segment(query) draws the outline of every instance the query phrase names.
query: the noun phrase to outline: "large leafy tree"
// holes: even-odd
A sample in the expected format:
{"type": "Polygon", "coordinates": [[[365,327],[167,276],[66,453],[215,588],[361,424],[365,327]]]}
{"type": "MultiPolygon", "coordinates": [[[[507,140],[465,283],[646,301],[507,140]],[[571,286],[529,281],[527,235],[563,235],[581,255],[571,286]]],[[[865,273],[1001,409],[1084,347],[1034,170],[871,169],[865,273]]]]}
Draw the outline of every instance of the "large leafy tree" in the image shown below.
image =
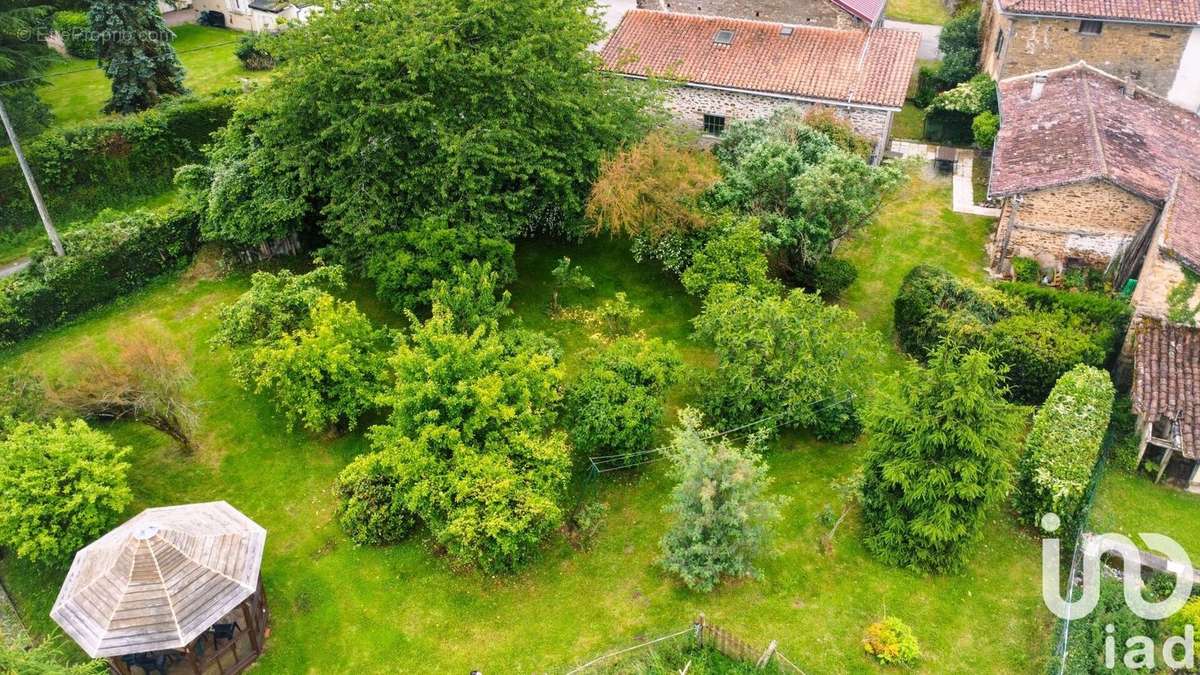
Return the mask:
{"type": "Polygon", "coordinates": [[[871,442],[866,456],[862,492],[862,513],[867,547],[881,560],[895,565],[936,572],[953,571],[961,567],[980,532],[987,513],[1005,495],[1017,449],[1019,421],[1014,408],[1004,400],[1002,377],[984,352],[963,352],[944,345],[933,352],[925,369],[914,366],[890,386],[869,409],[867,424],[871,442]]]}
{"type": "Polygon", "coordinates": [[[50,120],[50,108],[36,95],[36,88],[42,81],[37,78],[44,70],[52,55],[44,43],[38,39],[39,29],[45,26],[49,16],[49,8],[40,3],[16,1],[5,3],[0,12],[0,80],[13,83],[0,88],[0,94],[17,131],[20,135],[31,135],[43,130],[50,120]]]}
{"type": "Polygon", "coordinates": [[[676,429],[672,448],[673,472],[677,482],[666,510],[674,516],[674,522],[661,540],[663,568],[679,577],[691,590],[710,591],[723,579],[751,576],[754,572],[753,558],[763,548],[771,522],[779,517],[782,498],[767,495],[771,482],[767,466],[758,453],[763,436],[752,436],[748,448],[739,448],[725,439],[711,440],[712,433],[701,428],[701,416],[690,408],[680,413],[682,427],[676,429]]]}
{"type": "Polygon", "coordinates": [[[188,91],[183,83],[184,71],[170,42],[173,35],[166,26],[156,0],[94,0],[88,14],[90,24],[97,35],[97,57],[112,85],[112,96],[102,110],[107,113],[129,113],[153,107],[165,96],[184,94],[188,91]]]}
{"type": "Polygon", "coordinates": [[[563,523],[562,501],[571,464],[565,435],[552,429],[562,374],[552,355],[517,340],[507,340],[492,326],[480,325],[468,334],[456,330],[455,317],[443,306],[435,303],[431,319],[414,325],[410,337],[399,346],[390,362],[395,374],[395,388],[381,398],[393,409],[386,423],[370,429],[371,446],[388,456],[383,470],[399,491],[400,504],[427,524],[435,539],[457,560],[491,572],[510,570],[531,556],[543,538],[563,523]]]}
{"type": "Polygon", "coordinates": [[[842,441],[853,439],[860,429],[857,397],[864,390],[862,377],[873,340],[850,311],[823,303],[818,295],[795,289],[782,297],[731,284],[720,284],[710,291],[701,314],[694,322],[699,335],[712,343],[719,359],[716,370],[705,385],[705,405],[713,420],[728,428],[772,416],[780,426],[810,429],[820,437],[842,441]]]}
{"type": "Polygon", "coordinates": [[[58,564],[67,561],[79,549],[114,525],[132,498],[126,477],[129,466],[125,459],[129,448],[118,448],[107,435],[90,428],[81,420],[70,422],[57,420],[49,424],[18,422],[0,443],[0,541],[21,557],[37,563],[58,564]]]}
{"type": "MultiPolygon", "coordinates": [[[[253,150],[215,149],[213,177],[225,175],[222,163],[254,157],[261,180],[277,182],[245,187],[280,198],[263,220],[263,237],[291,226],[300,200],[311,200],[324,216],[323,230],[332,243],[326,257],[351,262],[377,282],[381,293],[400,308],[428,302],[431,282],[471,258],[488,261],[505,282],[513,275],[511,238],[534,222],[578,217],[603,155],[645,132],[641,112],[646,102],[639,85],[603,74],[589,46],[602,38],[604,30],[586,0],[350,0],[301,27],[285,32],[273,48],[282,65],[272,82],[253,93],[235,117],[253,116],[253,134],[225,134],[218,144],[252,143],[253,150]]],[[[250,222],[236,230],[241,241],[254,240],[250,222]]],[[[213,223],[223,222],[219,209],[207,215],[213,223]]]]}

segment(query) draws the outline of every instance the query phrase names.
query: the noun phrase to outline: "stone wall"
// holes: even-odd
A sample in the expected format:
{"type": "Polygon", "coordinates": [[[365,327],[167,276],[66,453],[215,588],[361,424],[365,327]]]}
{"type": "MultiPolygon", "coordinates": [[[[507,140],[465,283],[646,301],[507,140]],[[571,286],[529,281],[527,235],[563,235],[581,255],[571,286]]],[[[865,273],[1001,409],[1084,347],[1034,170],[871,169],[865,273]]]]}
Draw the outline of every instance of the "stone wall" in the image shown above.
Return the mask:
{"type": "MultiPolygon", "coordinates": [[[[743,93],[683,86],[669,89],[666,102],[668,108],[676,119],[688,127],[699,130],[703,130],[703,118],[704,114],[725,116],[727,125],[739,120],[744,121],[769,117],[776,109],[791,105],[807,110],[819,104],[743,93]]],[[[842,117],[849,120],[856,132],[877,143],[890,132],[890,115],[888,111],[845,106],[831,106],[842,117]]]]}
{"type": "Polygon", "coordinates": [[[1122,79],[1132,72],[1139,73],[1138,84],[1166,97],[1175,82],[1180,63],[1192,31],[1189,27],[1111,22],[1104,22],[1101,35],[1089,35],[1079,32],[1081,20],[998,16],[993,8],[983,27],[985,41],[982,58],[985,71],[999,79],[1065,66],[1082,60],[1122,79]],[[996,42],[1002,32],[1005,36],[1005,42],[1000,58],[996,54],[996,42]]]}
{"type": "Polygon", "coordinates": [[[1008,201],[1002,213],[999,227],[993,241],[993,272],[1000,273],[1006,271],[1012,255],[1036,259],[1044,266],[1061,270],[1068,258],[1093,266],[1106,266],[1118,251],[1157,216],[1158,206],[1100,179],[1089,182],[1032,192],[1008,201]]]}
{"type": "MultiPolygon", "coordinates": [[[[1156,237],[1156,241],[1151,245],[1142,268],[1132,302],[1136,315],[1160,319],[1167,319],[1170,309],[1168,298],[1174,288],[1185,280],[1183,268],[1176,260],[1163,253],[1160,247],[1160,237],[1156,237]]],[[[1200,287],[1189,300],[1189,307],[1200,307],[1200,287]]]]}
{"type": "Polygon", "coordinates": [[[820,26],[846,29],[863,27],[867,24],[827,0],[636,0],[639,8],[662,10],[683,13],[777,22],[789,24],[820,26]]]}

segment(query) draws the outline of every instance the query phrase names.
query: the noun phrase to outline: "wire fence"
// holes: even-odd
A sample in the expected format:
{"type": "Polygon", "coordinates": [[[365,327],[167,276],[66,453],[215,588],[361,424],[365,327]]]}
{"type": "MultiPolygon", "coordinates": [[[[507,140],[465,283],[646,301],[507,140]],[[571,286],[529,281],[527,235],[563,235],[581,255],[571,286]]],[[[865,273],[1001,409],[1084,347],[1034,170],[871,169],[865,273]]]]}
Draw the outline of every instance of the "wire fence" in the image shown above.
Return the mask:
{"type": "MultiPolygon", "coordinates": [[[[1080,573],[1084,552],[1083,538],[1090,529],[1092,509],[1100,482],[1103,476],[1107,462],[1115,444],[1115,435],[1111,427],[1105,437],[1099,457],[1094,467],[1081,507],[1075,530],[1071,533],[1074,538],[1072,558],[1067,579],[1066,600],[1075,600],[1081,592],[1082,581],[1080,573]]],[[[1060,618],[1055,626],[1057,636],[1054,649],[1054,658],[1051,665],[1052,671],[1058,675],[1065,675],[1071,636],[1073,620],[1070,615],[1071,605],[1068,605],[1068,618],[1060,618]]]]}
{"type": "Polygon", "coordinates": [[[594,669],[619,664],[622,659],[641,656],[655,646],[679,640],[686,640],[696,647],[709,647],[734,660],[754,664],[760,669],[773,664],[778,671],[807,675],[777,648],[777,641],[771,640],[765,648],[757,648],[730,631],[707,621],[702,613],[688,628],[603,654],[569,670],[565,675],[575,675],[594,669]]]}

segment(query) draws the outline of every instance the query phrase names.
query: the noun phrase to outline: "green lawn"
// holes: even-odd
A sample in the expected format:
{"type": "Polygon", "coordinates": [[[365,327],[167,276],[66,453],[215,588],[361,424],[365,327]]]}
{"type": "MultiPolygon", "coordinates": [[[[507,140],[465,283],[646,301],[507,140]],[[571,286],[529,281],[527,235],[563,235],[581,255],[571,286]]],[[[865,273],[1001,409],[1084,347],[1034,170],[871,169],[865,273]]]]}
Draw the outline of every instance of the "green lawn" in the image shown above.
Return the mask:
{"type": "Polygon", "coordinates": [[[901,21],[906,21],[916,23],[941,25],[948,21],[950,16],[942,0],[888,0],[885,11],[886,18],[901,21]]]}
{"type": "MultiPolygon", "coordinates": [[[[226,88],[240,86],[240,77],[258,80],[267,77],[269,73],[244,70],[234,53],[240,32],[188,24],[173,28],[176,38],[173,43],[187,72],[186,84],[193,92],[204,93],[226,88]]],[[[110,82],[94,61],[68,57],[61,60],[47,72],[48,84],[39,89],[39,93],[51,108],[58,124],[68,125],[101,117],[101,109],[111,95],[110,82]]]]}
{"type": "MultiPolygon", "coordinates": [[[[359,548],[349,543],[333,521],[335,501],[330,488],[339,469],[367,447],[359,433],[334,440],[290,432],[262,397],[239,390],[230,379],[228,354],[206,347],[219,308],[248,287],[246,275],[207,281],[186,274],[162,281],[123,302],[1,355],[0,365],[27,368],[54,377],[72,350],[110,350],[114,336],[142,330],[163,330],[191,360],[198,379],[192,395],[203,402],[199,451],[183,457],[162,437],[136,424],[109,425],[107,430],[132,449],[135,507],[215,499],[227,500],[269,529],[263,572],[273,614],[272,634],[259,673],[338,672],[554,672],[640,638],[676,631],[700,613],[758,645],[777,639],[781,650],[810,673],[884,673],[863,654],[859,641],[864,627],[888,611],[912,625],[926,654],[918,670],[924,673],[1034,673],[1048,650],[1048,620],[1040,600],[1038,544],[1002,510],[991,515],[984,539],[963,575],[926,577],[884,566],[866,555],[851,517],[828,557],[819,552],[818,512],[837,501],[830,482],[855,471],[863,446],[835,446],[788,434],[767,455],[777,490],[791,497],[760,580],[729,583],[707,596],[689,592],[656,568],[657,542],[668,522],[662,510],[670,486],[661,464],[576,485],[611,505],[609,521],[590,550],[577,552],[559,537],[549,542],[539,560],[514,576],[492,577],[454,569],[431,552],[423,535],[393,548],[359,548]]],[[[579,324],[548,318],[549,272],[558,256],[569,255],[596,281],[597,289],[563,297],[565,303],[590,307],[621,289],[645,311],[637,328],[678,343],[694,368],[711,362],[711,352],[690,340],[689,320],[699,309],[674,279],[632,260],[625,243],[604,239],[576,245],[541,241],[519,241],[513,306],[524,324],[556,335],[566,347],[568,370],[575,370],[594,339],[579,324]]],[[[950,214],[948,184],[917,182],[842,250],[863,272],[844,302],[873,327],[890,335],[890,305],[901,276],[920,260],[940,261],[957,272],[980,275],[986,221],[950,214]]],[[[42,635],[52,630],[49,611],[64,570],[34,570],[18,561],[4,560],[0,574],[32,629],[42,635]]],[[[396,316],[371,297],[366,284],[356,284],[350,293],[374,319],[401,326],[396,316]]],[[[686,384],[672,395],[676,404],[690,396],[686,384]]]]}
{"type": "Polygon", "coordinates": [[[1115,532],[1125,534],[1138,543],[1137,534],[1143,532],[1164,534],[1171,537],[1184,547],[1193,561],[1200,561],[1200,496],[1172,487],[1157,484],[1147,475],[1136,475],[1109,468],[1101,482],[1093,509],[1091,530],[1098,532],[1115,532]]]}
{"type": "Polygon", "coordinates": [[[894,118],[892,132],[892,137],[904,140],[922,140],[924,135],[925,111],[917,106],[911,101],[906,101],[902,109],[894,118]]]}

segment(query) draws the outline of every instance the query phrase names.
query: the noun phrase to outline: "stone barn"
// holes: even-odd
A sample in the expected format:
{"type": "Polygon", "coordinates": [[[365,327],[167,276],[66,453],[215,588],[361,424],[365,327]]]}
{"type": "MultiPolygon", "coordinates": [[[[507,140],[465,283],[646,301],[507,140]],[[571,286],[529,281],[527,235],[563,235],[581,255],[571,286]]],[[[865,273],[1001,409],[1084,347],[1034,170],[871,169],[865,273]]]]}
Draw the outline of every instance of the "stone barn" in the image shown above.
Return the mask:
{"type": "Polygon", "coordinates": [[[632,78],[661,78],[679,83],[667,92],[667,105],[678,121],[709,136],[720,136],[731,121],[766,118],[779,107],[792,105],[803,108],[828,107],[850,122],[856,132],[876,142],[876,159],[883,155],[895,113],[903,106],[921,37],[914,32],[885,29],[841,30],[717,17],[709,17],[643,10],[629,10],[601,52],[605,70],[632,78]]]}
{"type": "Polygon", "coordinates": [[[1157,232],[1160,216],[1182,174],[1200,175],[1200,117],[1127,80],[1116,78],[1082,62],[1068,67],[1006,79],[999,84],[1001,128],[995,144],[989,190],[989,197],[1003,201],[999,225],[989,244],[990,266],[997,276],[1008,274],[1012,256],[1028,257],[1057,272],[1076,267],[1101,268],[1110,273],[1118,285],[1135,276],[1157,232]]]}

